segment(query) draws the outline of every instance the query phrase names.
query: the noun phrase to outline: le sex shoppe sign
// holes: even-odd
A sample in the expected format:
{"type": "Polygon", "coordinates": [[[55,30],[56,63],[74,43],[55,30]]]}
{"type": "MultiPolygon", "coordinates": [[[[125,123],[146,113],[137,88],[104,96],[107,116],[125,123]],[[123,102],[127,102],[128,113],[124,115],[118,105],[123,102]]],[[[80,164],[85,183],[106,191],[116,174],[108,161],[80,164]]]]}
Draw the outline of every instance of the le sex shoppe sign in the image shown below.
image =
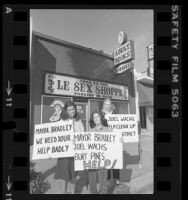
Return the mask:
{"type": "Polygon", "coordinates": [[[112,84],[108,83],[89,80],[76,78],[60,75],[58,75],[50,73],[46,73],[45,76],[45,89],[44,89],[46,94],[66,95],[69,96],[77,96],[90,98],[109,98],[119,100],[128,100],[128,87],[125,86],[112,84]]]}

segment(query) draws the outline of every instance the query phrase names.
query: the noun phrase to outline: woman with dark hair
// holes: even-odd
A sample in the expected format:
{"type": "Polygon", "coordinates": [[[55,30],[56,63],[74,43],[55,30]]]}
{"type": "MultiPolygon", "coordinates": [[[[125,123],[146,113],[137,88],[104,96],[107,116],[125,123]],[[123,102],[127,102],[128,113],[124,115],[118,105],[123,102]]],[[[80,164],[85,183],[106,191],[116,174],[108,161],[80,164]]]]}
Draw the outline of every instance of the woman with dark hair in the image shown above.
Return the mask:
{"type": "MultiPolygon", "coordinates": [[[[77,174],[74,170],[74,157],[68,157],[64,158],[58,158],[55,175],[54,179],[61,179],[63,180],[63,186],[62,185],[62,184],[59,184],[59,187],[63,187],[62,189],[63,189],[63,193],[67,194],[67,188],[69,181],[71,184],[72,194],[76,193],[75,192],[75,180],[79,178],[78,173],[77,174]]],[[[83,124],[78,115],[75,103],[72,101],[68,101],[67,103],[66,101],[64,108],[65,112],[62,115],[62,120],[73,120],[73,126],[74,132],[84,132],[84,128],[83,124]]]]}
{"type": "MultiPolygon", "coordinates": [[[[101,169],[97,170],[93,169],[88,171],[90,172],[88,173],[89,177],[90,193],[95,194],[97,194],[98,193],[97,188],[97,176],[98,174],[99,182],[99,193],[102,194],[108,193],[107,192],[107,169],[101,169]]],[[[108,127],[107,121],[103,116],[101,113],[97,112],[93,112],[91,116],[90,123],[90,131],[93,132],[111,132],[111,131],[108,127]]]]}
{"type": "Polygon", "coordinates": [[[102,113],[96,111],[92,113],[89,123],[90,123],[90,128],[93,129],[98,127],[102,127],[104,129],[108,129],[109,131],[109,128],[107,128],[108,126],[107,120],[105,118],[103,114],[102,116],[102,113]],[[94,117],[95,113],[96,115],[97,113],[100,118],[101,124],[96,124],[96,120],[94,120],[94,117]]]}

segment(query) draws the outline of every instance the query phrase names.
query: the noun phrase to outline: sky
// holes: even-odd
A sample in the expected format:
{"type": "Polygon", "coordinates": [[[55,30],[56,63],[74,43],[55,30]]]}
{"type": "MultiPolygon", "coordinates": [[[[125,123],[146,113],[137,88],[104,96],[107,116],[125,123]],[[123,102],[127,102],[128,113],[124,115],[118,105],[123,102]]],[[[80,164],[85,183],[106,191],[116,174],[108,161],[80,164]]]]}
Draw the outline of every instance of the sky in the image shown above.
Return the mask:
{"type": "Polygon", "coordinates": [[[53,10],[55,9],[42,10],[38,9],[36,10],[31,10],[30,15],[33,21],[32,28],[35,31],[51,36],[86,47],[91,48],[98,50],[103,50],[103,52],[112,55],[113,51],[117,48],[121,46],[118,42],[118,35],[120,31],[125,31],[128,36],[128,40],[134,40],[135,54],[134,66],[139,73],[145,71],[148,65],[147,60],[147,51],[146,47],[153,43],[153,10],[120,9],[113,9],[109,10],[105,9],[59,9],[53,10]]]}

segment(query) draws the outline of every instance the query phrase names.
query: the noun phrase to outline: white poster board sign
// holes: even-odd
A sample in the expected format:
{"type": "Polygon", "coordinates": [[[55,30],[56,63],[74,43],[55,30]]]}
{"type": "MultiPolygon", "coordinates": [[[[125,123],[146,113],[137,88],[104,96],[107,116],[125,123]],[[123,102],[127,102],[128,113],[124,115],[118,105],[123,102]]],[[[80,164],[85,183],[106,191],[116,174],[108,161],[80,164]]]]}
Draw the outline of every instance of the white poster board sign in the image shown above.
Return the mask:
{"type": "Polygon", "coordinates": [[[123,142],[126,143],[135,142],[139,142],[138,131],[137,117],[136,114],[109,114],[104,117],[107,119],[109,127],[114,131],[112,132],[121,132],[123,137],[123,142]]]}
{"type": "Polygon", "coordinates": [[[88,132],[80,133],[82,132],[78,133],[75,133],[74,136],[76,142],[75,143],[75,171],[91,169],[99,169],[103,168],[108,169],[112,168],[117,169],[123,169],[123,145],[121,142],[121,133],[105,132],[88,132]]]}
{"type": "Polygon", "coordinates": [[[72,141],[73,135],[73,124],[72,120],[68,121],[62,121],[62,120],[57,122],[47,123],[35,125],[34,135],[33,154],[32,159],[46,159],[50,158],[67,157],[74,157],[74,149],[72,141]]]}

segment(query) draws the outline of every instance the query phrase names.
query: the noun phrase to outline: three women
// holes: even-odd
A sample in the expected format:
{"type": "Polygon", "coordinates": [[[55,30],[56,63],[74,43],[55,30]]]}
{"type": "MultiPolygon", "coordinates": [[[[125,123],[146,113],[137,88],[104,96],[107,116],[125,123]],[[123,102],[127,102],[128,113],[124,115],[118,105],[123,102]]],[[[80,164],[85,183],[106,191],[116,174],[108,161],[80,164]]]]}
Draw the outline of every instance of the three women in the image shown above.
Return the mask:
{"type": "MultiPolygon", "coordinates": [[[[108,187],[108,182],[107,180],[111,178],[111,174],[109,170],[105,169],[93,169],[80,172],[79,173],[74,171],[74,157],[70,157],[68,158],[58,158],[55,175],[54,178],[59,181],[58,187],[60,192],[65,194],[67,193],[68,183],[70,183],[72,191],[71,192],[73,195],[75,192],[75,182],[80,178],[84,179],[88,179],[89,184],[90,188],[90,193],[95,194],[99,194],[97,193],[103,194],[107,193],[108,187]],[[99,188],[97,188],[97,183],[99,180],[99,188]]],[[[104,115],[108,113],[104,111],[112,109],[111,101],[105,100],[103,108],[102,113],[98,112],[93,112],[91,116],[90,123],[89,121],[90,125],[89,131],[92,132],[111,132],[110,128],[108,126],[107,120],[106,120],[104,115]],[[105,108],[105,103],[110,105],[108,105],[107,104],[105,108]]],[[[83,124],[78,115],[75,103],[72,101],[70,101],[66,103],[64,107],[64,111],[62,116],[62,120],[73,120],[73,126],[74,132],[85,132],[83,124]]],[[[115,173],[113,173],[114,179],[119,179],[119,171],[115,171],[115,173]]]]}

